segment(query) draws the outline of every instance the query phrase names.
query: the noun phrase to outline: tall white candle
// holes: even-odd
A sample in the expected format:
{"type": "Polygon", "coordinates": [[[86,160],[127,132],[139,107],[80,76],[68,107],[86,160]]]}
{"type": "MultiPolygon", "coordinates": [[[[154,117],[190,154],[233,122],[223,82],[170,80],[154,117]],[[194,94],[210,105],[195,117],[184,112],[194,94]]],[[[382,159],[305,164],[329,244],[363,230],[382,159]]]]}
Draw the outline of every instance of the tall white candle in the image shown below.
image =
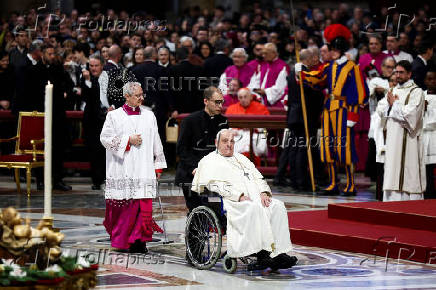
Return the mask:
{"type": "Polygon", "coordinates": [[[44,218],[51,218],[52,216],[52,157],[52,113],[53,91],[53,85],[49,81],[45,88],[45,105],[44,128],[44,153],[45,157],[44,168],[44,218]]]}

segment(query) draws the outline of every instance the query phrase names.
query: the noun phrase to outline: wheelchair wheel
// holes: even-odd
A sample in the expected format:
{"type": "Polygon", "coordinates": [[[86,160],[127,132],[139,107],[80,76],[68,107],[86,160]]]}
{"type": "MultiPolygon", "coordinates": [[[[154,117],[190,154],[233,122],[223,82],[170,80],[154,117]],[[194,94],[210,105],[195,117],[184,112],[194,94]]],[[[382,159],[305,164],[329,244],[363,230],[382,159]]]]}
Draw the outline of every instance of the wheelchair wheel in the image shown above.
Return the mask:
{"type": "Polygon", "coordinates": [[[222,243],[222,230],[218,219],[213,210],[205,206],[199,206],[192,211],[188,217],[185,230],[185,240],[187,255],[192,264],[198,269],[210,269],[215,265],[220,256],[222,243]]]}
{"type": "Polygon", "coordinates": [[[223,269],[228,273],[231,274],[235,273],[235,272],[237,268],[237,260],[234,258],[232,258],[227,255],[226,254],[222,261],[223,265],[223,269]]]}

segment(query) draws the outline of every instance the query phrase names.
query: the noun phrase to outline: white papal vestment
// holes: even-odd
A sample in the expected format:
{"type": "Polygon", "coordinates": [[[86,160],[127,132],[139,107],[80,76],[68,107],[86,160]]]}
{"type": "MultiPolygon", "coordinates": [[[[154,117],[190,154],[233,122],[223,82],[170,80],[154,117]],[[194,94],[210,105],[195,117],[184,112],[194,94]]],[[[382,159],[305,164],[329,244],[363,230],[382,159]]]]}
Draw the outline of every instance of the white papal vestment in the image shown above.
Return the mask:
{"type": "Polygon", "coordinates": [[[384,191],[384,201],[411,200],[423,199],[423,193],[426,187],[426,181],[423,146],[422,145],[422,135],[424,104],[424,93],[411,79],[403,84],[398,84],[393,90],[393,95],[398,95],[399,99],[395,101],[391,107],[388,106],[381,117],[386,120],[386,147],[385,168],[383,189],[384,191]],[[405,102],[410,92],[409,101],[405,102]]]}
{"type": "Polygon", "coordinates": [[[271,252],[271,257],[291,251],[292,247],[289,230],[287,212],[283,202],[273,198],[269,207],[264,207],[261,203],[260,193],[265,192],[272,193],[263,177],[250,160],[241,154],[236,153],[231,157],[225,157],[214,151],[207,155],[199,162],[197,170],[193,180],[192,190],[201,193],[205,187],[211,191],[219,193],[223,197],[224,207],[227,212],[227,252],[230,257],[243,257],[265,250],[271,252]],[[252,201],[238,201],[242,194],[250,197],[252,201]]]}
{"type": "Polygon", "coordinates": [[[121,107],[115,110],[108,112],[100,138],[103,145],[106,149],[106,179],[105,198],[109,199],[126,200],[131,199],[154,198],[156,195],[156,176],[155,169],[159,169],[166,168],[166,163],[155,117],[152,111],[148,110],[143,106],[136,108],[141,110],[141,115],[128,115],[121,107]],[[140,134],[142,139],[142,144],[139,146],[130,146],[130,150],[126,151],[130,135],[140,134]]]}

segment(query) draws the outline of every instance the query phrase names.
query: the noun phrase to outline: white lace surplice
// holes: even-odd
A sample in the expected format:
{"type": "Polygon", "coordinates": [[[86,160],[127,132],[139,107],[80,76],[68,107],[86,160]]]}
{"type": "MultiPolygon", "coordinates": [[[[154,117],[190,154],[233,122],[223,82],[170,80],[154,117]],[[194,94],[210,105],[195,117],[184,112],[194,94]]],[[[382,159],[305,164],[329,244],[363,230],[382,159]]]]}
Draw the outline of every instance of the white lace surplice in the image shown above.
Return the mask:
{"type": "Polygon", "coordinates": [[[141,106],[141,115],[127,115],[122,108],[117,109],[108,113],[100,137],[101,142],[106,149],[106,178],[105,199],[111,199],[124,200],[129,199],[152,198],[156,196],[156,180],[155,169],[159,169],[166,168],[166,162],[161,141],[158,132],[157,123],[154,114],[150,111],[141,106]],[[142,143],[139,147],[135,146],[131,146],[129,151],[126,151],[129,137],[134,134],[141,134],[142,143]]]}

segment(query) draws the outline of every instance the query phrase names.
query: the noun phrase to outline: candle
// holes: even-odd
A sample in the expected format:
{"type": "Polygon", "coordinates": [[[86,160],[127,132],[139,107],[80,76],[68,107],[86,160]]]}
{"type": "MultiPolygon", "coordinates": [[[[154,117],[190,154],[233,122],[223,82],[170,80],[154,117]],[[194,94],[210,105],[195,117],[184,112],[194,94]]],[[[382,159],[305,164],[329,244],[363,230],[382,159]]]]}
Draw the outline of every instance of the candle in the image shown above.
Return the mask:
{"type": "Polygon", "coordinates": [[[45,88],[45,105],[44,128],[44,154],[45,156],[44,169],[44,219],[51,219],[52,217],[52,180],[52,116],[53,89],[53,84],[52,85],[49,80],[45,88]]]}

